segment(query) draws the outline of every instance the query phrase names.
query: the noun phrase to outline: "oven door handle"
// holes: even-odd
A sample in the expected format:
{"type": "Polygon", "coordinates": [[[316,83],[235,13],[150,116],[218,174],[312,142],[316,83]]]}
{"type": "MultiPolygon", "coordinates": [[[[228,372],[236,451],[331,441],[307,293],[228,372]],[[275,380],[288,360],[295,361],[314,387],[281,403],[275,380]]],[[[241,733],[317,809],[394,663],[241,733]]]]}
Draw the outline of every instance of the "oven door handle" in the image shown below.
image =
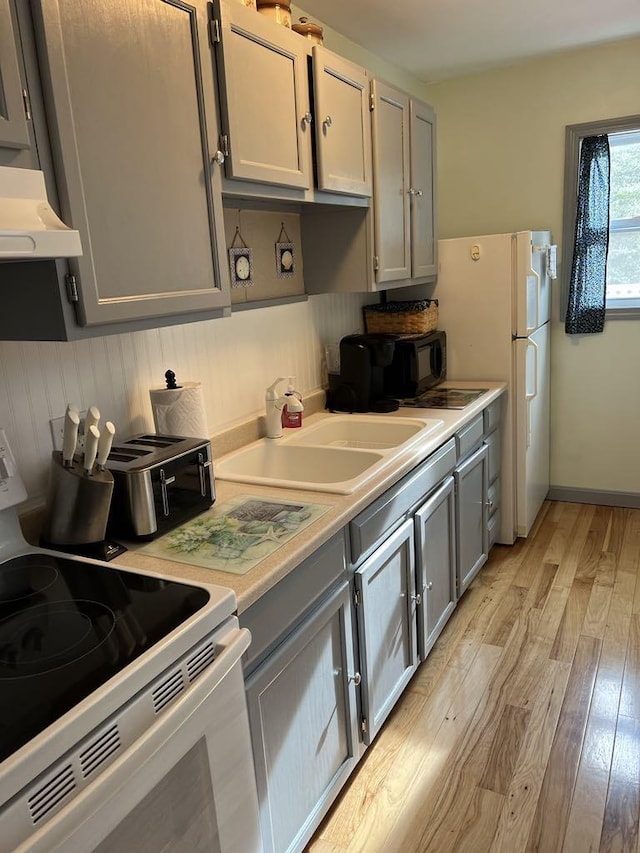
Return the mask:
{"type": "MultiPolygon", "coordinates": [[[[102,839],[96,833],[106,838],[127,816],[131,809],[132,793],[128,785],[135,776],[136,801],[140,802],[158,783],[158,771],[153,763],[162,749],[161,761],[170,769],[184,755],[184,739],[177,736],[180,730],[187,733],[190,721],[238,662],[250,644],[251,634],[247,629],[231,627],[214,641],[219,652],[215,660],[157,720],[116,759],[37,831],[16,849],[15,853],[46,853],[92,850],[102,839]]],[[[202,736],[202,723],[195,727],[200,733],[196,741],[202,736]]]]}

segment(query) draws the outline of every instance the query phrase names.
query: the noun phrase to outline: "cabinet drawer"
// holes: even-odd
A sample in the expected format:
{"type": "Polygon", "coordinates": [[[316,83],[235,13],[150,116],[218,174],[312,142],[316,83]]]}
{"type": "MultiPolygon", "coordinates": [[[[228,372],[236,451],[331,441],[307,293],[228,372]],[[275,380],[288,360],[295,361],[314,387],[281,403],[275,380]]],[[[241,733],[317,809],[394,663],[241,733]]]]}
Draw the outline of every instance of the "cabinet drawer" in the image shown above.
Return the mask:
{"type": "Polygon", "coordinates": [[[249,629],[252,635],[252,643],[243,658],[245,676],[261,662],[276,643],[294,628],[305,614],[311,611],[338,580],[347,576],[347,563],[345,533],[342,531],[309,557],[239,616],[240,625],[249,629]]]}
{"type": "Polygon", "coordinates": [[[482,440],[484,433],[484,427],[483,414],[480,414],[472,421],[456,433],[455,438],[458,455],[458,460],[461,460],[476,448],[482,440]]]}
{"type": "Polygon", "coordinates": [[[492,434],[485,438],[485,443],[488,447],[488,469],[489,483],[493,483],[500,474],[501,466],[501,439],[499,430],[495,430],[492,434]]]}
{"type": "Polygon", "coordinates": [[[412,472],[376,500],[350,524],[351,556],[352,562],[356,564],[371,551],[381,537],[396,525],[412,507],[425,497],[442,480],[453,471],[456,461],[456,446],[453,437],[431,455],[412,472]]]}
{"type": "Polygon", "coordinates": [[[484,432],[486,436],[499,426],[500,422],[502,403],[502,397],[500,397],[494,401],[483,411],[484,423],[484,432]]]}

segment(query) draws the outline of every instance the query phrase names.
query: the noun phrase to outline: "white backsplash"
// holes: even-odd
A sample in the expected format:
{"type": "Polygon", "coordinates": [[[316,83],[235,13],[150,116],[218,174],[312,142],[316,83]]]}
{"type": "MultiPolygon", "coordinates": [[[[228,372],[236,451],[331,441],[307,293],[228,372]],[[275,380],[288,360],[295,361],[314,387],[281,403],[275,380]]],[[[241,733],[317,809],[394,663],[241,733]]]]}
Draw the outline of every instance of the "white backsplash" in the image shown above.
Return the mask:
{"type": "Polygon", "coordinates": [[[173,369],[179,381],[200,381],[203,386],[209,427],[212,433],[262,413],[265,388],[279,376],[296,375],[296,387],[304,394],[322,387],[321,363],[324,344],[362,328],[362,305],[378,301],[374,295],[314,295],[305,302],[246,311],[221,319],[69,343],[33,342],[0,342],[0,427],[5,428],[31,501],[41,500],[45,492],[52,446],[49,419],[63,415],[68,402],[75,402],[82,410],[95,403],[102,413],[102,420],[113,420],[119,438],[154,429],[148,389],[164,385],[164,370],[173,369]]]}

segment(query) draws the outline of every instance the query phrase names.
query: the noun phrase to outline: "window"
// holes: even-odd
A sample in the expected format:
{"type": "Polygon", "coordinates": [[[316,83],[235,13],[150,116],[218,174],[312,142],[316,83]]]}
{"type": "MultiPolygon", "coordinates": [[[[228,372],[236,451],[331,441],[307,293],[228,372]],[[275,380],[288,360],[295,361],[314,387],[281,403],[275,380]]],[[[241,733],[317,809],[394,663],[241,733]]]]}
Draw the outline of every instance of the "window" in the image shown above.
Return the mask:
{"type": "Polygon", "coordinates": [[[562,261],[562,277],[565,307],[567,302],[569,280],[571,269],[575,231],[579,157],[582,138],[606,133],[609,140],[611,164],[610,179],[610,205],[609,246],[606,281],[606,300],[607,318],[640,317],[640,115],[620,118],[569,126],[566,129],[565,171],[562,261]]]}
{"type": "Polygon", "coordinates": [[[609,247],[607,263],[606,292],[607,309],[626,308],[640,309],[640,129],[634,132],[608,134],[610,149],[610,200],[609,247]]]}

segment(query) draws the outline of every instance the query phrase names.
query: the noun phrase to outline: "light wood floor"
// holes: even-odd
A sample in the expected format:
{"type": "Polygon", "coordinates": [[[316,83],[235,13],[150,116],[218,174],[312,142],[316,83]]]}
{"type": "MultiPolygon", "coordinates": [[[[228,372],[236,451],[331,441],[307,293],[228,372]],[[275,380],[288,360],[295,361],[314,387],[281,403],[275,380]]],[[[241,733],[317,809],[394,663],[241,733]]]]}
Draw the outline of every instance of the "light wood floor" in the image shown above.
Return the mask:
{"type": "Polygon", "coordinates": [[[448,853],[587,851],[640,851],[638,828],[640,808],[640,585],[637,581],[640,551],[640,510],[550,502],[543,507],[533,535],[511,547],[495,546],[487,563],[461,601],[426,662],[421,667],[307,849],[312,853],[448,853]]]}

